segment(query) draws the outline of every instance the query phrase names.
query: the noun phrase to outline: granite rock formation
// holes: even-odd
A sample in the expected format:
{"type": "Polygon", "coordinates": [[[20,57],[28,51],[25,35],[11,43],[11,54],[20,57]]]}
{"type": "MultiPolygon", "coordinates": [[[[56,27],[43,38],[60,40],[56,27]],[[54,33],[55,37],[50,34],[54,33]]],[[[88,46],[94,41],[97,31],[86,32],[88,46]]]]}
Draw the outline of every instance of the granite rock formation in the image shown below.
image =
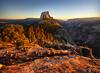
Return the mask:
{"type": "Polygon", "coordinates": [[[54,18],[50,16],[49,11],[44,11],[46,12],[42,12],[40,18],[42,20],[52,19],[54,18]]]}

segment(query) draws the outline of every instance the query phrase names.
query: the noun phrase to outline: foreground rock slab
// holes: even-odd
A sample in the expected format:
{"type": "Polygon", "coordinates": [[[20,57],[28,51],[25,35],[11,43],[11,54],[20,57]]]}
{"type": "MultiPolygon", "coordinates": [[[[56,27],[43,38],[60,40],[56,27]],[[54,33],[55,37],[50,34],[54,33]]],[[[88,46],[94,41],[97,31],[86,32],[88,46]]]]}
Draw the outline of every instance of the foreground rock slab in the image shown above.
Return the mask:
{"type": "Polygon", "coordinates": [[[95,61],[95,64],[91,59],[77,56],[78,57],[70,58],[66,56],[54,56],[52,57],[46,57],[34,60],[34,61],[27,62],[20,64],[13,65],[9,66],[6,66],[0,70],[1,73],[73,73],[71,72],[78,73],[99,73],[100,71],[100,61],[95,61]]]}
{"type": "Polygon", "coordinates": [[[1,49],[0,52],[0,73],[99,73],[100,71],[100,60],[98,59],[93,59],[81,56],[68,54],[71,53],[67,50],[57,50],[53,48],[49,48],[35,47],[34,46],[27,49],[23,50],[19,49],[21,50],[18,50],[13,48],[9,49],[1,49]]]}

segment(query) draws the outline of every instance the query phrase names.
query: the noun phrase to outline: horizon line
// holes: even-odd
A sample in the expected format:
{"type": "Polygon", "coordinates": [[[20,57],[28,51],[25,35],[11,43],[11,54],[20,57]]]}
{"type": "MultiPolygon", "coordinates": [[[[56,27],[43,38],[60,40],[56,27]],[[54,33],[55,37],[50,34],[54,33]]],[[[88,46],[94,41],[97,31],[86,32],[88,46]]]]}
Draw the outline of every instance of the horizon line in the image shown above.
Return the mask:
{"type": "MultiPolygon", "coordinates": [[[[100,16],[96,16],[98,17],[82,17],[70,18],[62,19],[64,18],[55,18],[53,19],[61,20],[65,20],[74,19],[87,18],[100,18],[100,16]]],[[[31,17],[27,17],[29,18],[0,18],[0,20],[7,20],[7,19],[11,20],[24,19],[32,19],[30,18],[37,19],[41,19],[38,17],[33,17],[35,18],[31,17]]]]}

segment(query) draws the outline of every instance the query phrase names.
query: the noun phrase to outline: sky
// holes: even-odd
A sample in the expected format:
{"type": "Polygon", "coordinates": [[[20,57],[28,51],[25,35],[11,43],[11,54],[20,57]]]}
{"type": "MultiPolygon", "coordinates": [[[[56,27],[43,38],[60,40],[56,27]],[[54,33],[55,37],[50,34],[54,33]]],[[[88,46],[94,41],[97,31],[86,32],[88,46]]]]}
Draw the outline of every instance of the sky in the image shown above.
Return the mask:
{"type": "Polygon", "coordinates": [[[32,18],[39,18],[41,14],[41,12],[48,11],[49,11],[51,16],[57,19],[67,19],[78,18],[93,17],[100,17],[100,0],[0,0],[0,19],[17,19],[32,18]]]}

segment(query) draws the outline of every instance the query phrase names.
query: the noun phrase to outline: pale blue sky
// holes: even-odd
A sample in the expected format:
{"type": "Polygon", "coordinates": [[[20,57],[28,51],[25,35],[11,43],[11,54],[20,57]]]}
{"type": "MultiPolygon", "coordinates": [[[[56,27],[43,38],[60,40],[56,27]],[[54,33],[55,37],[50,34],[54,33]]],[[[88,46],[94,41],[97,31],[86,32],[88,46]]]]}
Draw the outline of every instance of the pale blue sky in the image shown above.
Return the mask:
{"type": "Polygon", "coordinates": [[[39,18],[41,13],[41,12],[45,11],[49,11],[51,15],[55,18],[62,19],[76,18],[91,17],[98,17],[100,16],[99,11],[100,13],[99,7],[100,9],[99,2],[100,4],[100,0],[0,0],[0,18],[7,19],[5,18],[10,19],[8,18],[13,19],[14,19],[18,18],[16,19],[29,18],[39,18]]]}

